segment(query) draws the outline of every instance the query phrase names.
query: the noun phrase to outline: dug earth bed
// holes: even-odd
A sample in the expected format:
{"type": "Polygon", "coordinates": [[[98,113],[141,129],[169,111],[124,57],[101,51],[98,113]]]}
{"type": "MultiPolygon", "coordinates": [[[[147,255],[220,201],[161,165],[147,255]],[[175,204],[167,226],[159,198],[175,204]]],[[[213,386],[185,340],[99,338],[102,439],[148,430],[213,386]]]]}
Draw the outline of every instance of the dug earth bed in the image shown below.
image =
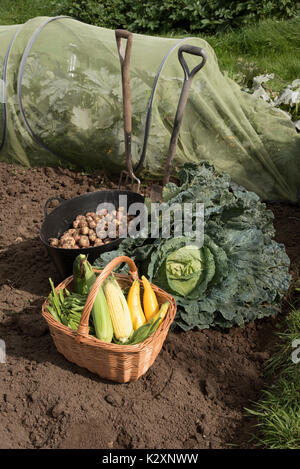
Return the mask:
{"type": "MultiPolygon", "coordinates": [[[[63,169],[41,168],[27,169],[0,163],[0,338],[6,342],[6,363],[0,365],[0,448],[219,448],[252,448],[251,435],[254,430],[254,422],[243,410],[259,397],[265,383],[263,368],[266,361],[272,354],[277,340],[275,331],[285,313],[284,308],[281,315],[252,323],[243,328],[224,330],[211,329],[202,331],[170,332],[156,361],[147,373],[136,382],[122,385],[106,382],[89,372],[69,362],[57,352],[41,313],[41,306],[49,291],[49,277],[58,282],[54,267],[38,237],[43,218],[43,207],[47,198],[56,195],[68,199],[88,191],[116,187],[115,181],[110,181],[101,171],[90,176],[63,169]]],[[[285,244],[287,252],[291,259],[291,273],[295,271],[300,259],[299,239],[300,229],[300,209],[289,205],[271,204],[275,216],[276,240],[285,244]]]]}

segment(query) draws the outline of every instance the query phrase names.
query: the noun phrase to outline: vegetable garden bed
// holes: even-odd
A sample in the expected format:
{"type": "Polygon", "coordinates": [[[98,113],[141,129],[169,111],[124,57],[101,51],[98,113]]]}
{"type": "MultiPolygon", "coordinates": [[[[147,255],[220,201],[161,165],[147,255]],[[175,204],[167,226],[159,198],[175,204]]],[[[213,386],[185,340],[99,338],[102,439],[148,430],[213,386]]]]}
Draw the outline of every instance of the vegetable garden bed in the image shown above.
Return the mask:
{"type": "MultiPolygon", "coordinates": [[[[259,397],[264,383],[263,366],[274,350],[276,328],[285,312],[285,306],[281,315],[251,323],[242,328],[234,327],[228,330],[214,329],[183,332],[170,332],[159,356],[149,371],[138,382],[121,385],[111,384],[69,362],[57,352],[41,313],[41,306],[49,291],[49,276],[58,284],[55,269],[38,237],[43,218],[43,204],[48,197],[56,195],[67,199],[88,191],[116,186],[115,181],[110,181],[100,172],[90,176],[65,169],[40,168],[28,169],[0,163],[0,338],[5,340],[7,352],[6,364],[0,364],[1,381],[0,404],[0,448],[225,448],[229,445],[252,448],[250,437],[255,422],[243,410],[259,397]]],[[[291,263],[292,275],[300,259],[299,235],[300,231],[300,208],[273,204],[271,208],[275,215],[276,240],[285,244],[291,263]]]]}

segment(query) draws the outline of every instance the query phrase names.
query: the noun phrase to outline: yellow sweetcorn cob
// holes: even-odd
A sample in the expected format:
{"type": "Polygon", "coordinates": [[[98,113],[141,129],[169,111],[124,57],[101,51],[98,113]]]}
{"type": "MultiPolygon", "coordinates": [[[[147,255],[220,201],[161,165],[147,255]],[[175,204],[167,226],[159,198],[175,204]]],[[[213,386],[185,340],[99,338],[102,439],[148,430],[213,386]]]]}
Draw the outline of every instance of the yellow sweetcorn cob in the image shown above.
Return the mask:
{"type": "Polygon", "coordinates": [[[115,337],[121,342],[126,342],[133,332],[133,328],[130,311],[125,297],[118,283],[114,277],[110,276],[104,283],[103,287],[112,323],[115,337]]]}

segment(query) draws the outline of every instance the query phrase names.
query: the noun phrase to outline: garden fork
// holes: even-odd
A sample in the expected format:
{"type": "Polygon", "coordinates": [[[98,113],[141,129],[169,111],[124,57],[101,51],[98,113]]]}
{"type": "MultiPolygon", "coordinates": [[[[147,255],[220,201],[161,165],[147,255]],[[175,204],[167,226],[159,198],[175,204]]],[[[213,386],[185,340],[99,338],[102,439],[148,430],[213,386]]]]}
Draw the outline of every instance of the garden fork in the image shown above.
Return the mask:
{"type": "Polygon", "coordinates": [[[186,44],[181,46],[178,51],[178,59],[182,67],[184,74],[184,78],[180,96],[175,117],[166,161],[164,177],[162,185],[156,184],[152,185],[150,197],[152,202],[161,201],[163,188],[169,181],[170,177],[172,163],[175,155],[179,134],[184,112],[192,82],[196,74],[202,69],[206,62],[207,58],[204,50],[195,46],[186,44]],[[202,57],[202,61],[190,71],[188,66],[182,54],[185,53],[197,56],[202,57]]]}
{"type": "Polygon", "coordinates": [[[137,186],[137,193],[140,189],[140,180],[135,176],[132,165],[131,142],[132,123],[131,112],[131,103],[130,80],[130,60],[132,44],[133,34],[125,30],[115,29],[115,34],[118,51],[121,67],[122,83],[123,105],[124,133],[125,150],[127,170],[122,170],[120,174],[119,185],[119,190],[125,175],[125,186],[129,180],[131,180],[131,189],[133,190],[135,183],[137,186]],[[122,39],[127,39],[125,53],[122,47],[122,39]]]}

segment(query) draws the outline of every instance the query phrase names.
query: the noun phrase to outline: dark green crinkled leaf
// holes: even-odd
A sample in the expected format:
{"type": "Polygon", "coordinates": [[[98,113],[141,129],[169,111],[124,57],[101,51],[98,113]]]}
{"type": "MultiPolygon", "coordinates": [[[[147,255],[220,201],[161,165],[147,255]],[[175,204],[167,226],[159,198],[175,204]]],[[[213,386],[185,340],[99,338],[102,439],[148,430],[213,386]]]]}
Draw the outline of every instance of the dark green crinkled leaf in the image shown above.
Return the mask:
{"type": "MultiPolygon", "coordinates": [[[[174,296],[178,306],[175,322],[181,329],[188,330],[196,327],[201,329],[216,326],[224,327],[241,326],[250,321],[279,313],[281,301],[290,284],[289,266],[290,262],[283,245],[274,241],[273,213],[259,199],[257,195],[232,184],[228,175],[217,171],[211,164],[203,161],[200,165],[186,164],[179,174],[180,186],[170,183],[163,190],[164,201],[169,205],[191,202],[204,203],[204,245],[199,251],[186,249],[195,241],[192,236],[165,239],[161,236],[157,239],[127,239],[123,241],[115,255],[126,254],[134,259],[140,271],[156,284],[174,296]]],[[[104,266],[113,253],[104,253],[96,264],[104,266]]]]}

